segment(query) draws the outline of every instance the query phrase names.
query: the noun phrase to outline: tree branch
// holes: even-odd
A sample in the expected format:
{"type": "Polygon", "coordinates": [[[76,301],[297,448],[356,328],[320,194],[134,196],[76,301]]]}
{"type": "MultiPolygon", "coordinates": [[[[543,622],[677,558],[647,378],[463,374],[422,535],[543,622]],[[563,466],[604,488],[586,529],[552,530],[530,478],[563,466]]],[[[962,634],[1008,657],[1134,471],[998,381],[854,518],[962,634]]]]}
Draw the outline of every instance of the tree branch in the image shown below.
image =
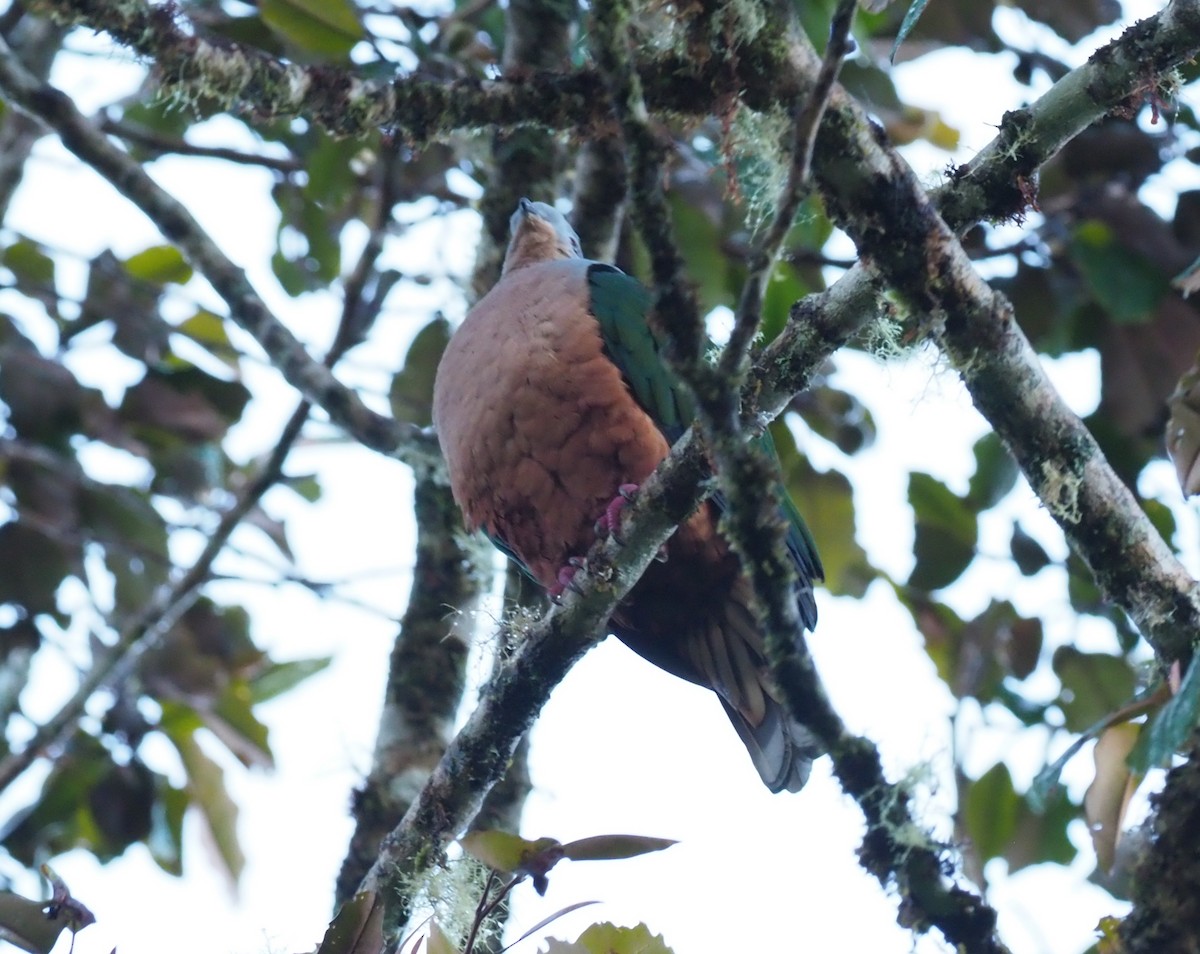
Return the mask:
{"type": "MultiPolygon", "coordinates": [[[[839,89],[831,99],[829,117],[818,136],[813,166],[831,216],[854,238],[864,262],[898,294],[921,324],[937,323],[939,342],[962,375],[977,406],[1013,452],[1029,481],[1109,597],[1134,620],[1164,663],[1187,655],[1200,625],[1200,590],[1157,533],[1130,492],[1109,467],[1093,437],[1052,387],[1030,345],[1012,318],[1011,307],[976,274],[965,251],[905,162],[875,137],[868,119],[853,99],[839,89]]],[[[1078,90],[1091,101],[1099,84],[1084,85],[1074,72],[1051,91],[1021,119],[1022,141],[1039,144],[1032,155],[1043,162],[1073,125],[1063,128],[1061,109],[1065,95],[1078,90]]],[[[1112,62],[1177,37],[1185,11],[1196,27],[1188,40],[1200,46],[1200,18],[1196,3],[1175,3],[1153,24],[1146,20],[1121,37],[1121,57],[1113,49],[1092,57],[1089,68],[1099,60],[1112,62]]],[[[820,63],[810,45],[798,43],[792,54],[794,68],[816,75],[820,63]]],[[[1135,74],[1126,87],[1136,95],[1148,88],[1144,74],[1135,74]]],[[[983,181],[992,163],[981,161],[974,167],[983,181]]],[[[1103,87],[1106,103],[1115,95],[1112,82],[1103,87]]],[[[1030,152],[1016,150],[1021,163],[1030,162],[1030,152]]],[[[853,272],[841,281],[859,281],[863,275],[853,272]]],[[[1017,213],[1011,203],[1002,207],[1005,216],[1017,213]]],[[[1015,193],[1031,199],[1019,185],[1015,193]]]]}
{"type": "Polygon", "coordinates": [[[209,579],[212,565],[239,524],[280,477],[283,464],[309,415],[310,404],[302,402],[289,420],[271,455],[254,479],[246,485],[209,535],[204,548],[193,564],[173,581],[160,587],[142,611],[122,629],[116,641],[97,656],[70,699],[48,720],[37,728],[32,739],[18,752],[10,753],[0,761],[0,792],[4,790],[45,752],[63,745],[79,728],[78,721],[91,697],[99,690],[117,686],[131,675],[146,652],[160,642],[195,601],[201,588],[209,579]]]}
{"type": "Polygon", "coordinates": [[[324,409],[335,423],[367,446],[415,465],[432,465],[438,460],[435,441],[413,425],[404,426],[367,408],[354,392],[337,381],[326,367],[308,355],[302,344],[271,312],[244,275],[203,230],[186,208],[148,175],[142,166],[113,144],[62,92],[32,77],[0,39],[0,87],[14,103],[55,130],[66,147],[105,178],[150,218],[167,239],[178,245],[196,269],[205,276],[230,309],[230,317],[258,341],[274,365],[294,387],[324,409]]]}

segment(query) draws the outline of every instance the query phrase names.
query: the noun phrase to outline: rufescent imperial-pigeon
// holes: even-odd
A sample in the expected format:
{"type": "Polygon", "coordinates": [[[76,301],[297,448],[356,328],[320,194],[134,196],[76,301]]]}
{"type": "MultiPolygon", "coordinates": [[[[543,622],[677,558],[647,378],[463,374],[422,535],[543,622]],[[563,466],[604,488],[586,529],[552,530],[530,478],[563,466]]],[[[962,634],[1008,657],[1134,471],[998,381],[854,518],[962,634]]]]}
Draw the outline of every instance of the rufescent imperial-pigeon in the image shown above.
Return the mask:
{"type": "MultiPolygon", "coordinates": [[[[575,570],[570,561],[585,554],[600,532],[617,530],[623,498],[652,472],[692,420],[690,399],[659,358],[659,345],[647,322],[651,298],[639,282],[612,266],[583,258],[578,238],[562,214],[547,204],[522,199],[512,218],[511,238],[499,283],[472,308],[445,351],[435,379],[433,417],[448,467],[452,491],[470,529],[481,528],[550,592],[560,593],[575,570]]],[[[665,562],[654,562],[610,619],[610,631],[652,664],[715,691],[766,785],[773,791],[801,789],[819,750],[810,734],[783,708],[763,655],[762,638],[750,607],[750,586],[716,524],[724,501],[718,496],[702,505],[668,540],[665,562]]],[[[789,522],[788,547],[797,571],[796,599],[804,625],[811,630],[817,621],[812,582],[823,575],[813,539],[781,487],[781,512],[789,522]]]]}

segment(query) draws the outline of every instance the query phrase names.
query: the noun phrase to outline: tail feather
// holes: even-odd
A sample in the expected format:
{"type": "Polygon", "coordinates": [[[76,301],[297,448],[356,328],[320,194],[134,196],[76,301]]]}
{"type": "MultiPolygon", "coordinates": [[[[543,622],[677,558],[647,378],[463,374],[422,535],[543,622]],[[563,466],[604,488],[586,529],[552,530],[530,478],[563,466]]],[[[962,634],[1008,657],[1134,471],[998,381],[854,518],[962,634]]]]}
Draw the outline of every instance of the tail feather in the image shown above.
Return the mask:
{"type": "Polygon", "coordinates": [[[764,719],[755,727],[722,697],[721,702],[763,782],[773,792],[787,791],[795,793],[801,790],[808,780],[813,761],[822,754],[821,748],[809,731],[790,718],[778,703],[769,698],[764,719]]]}
{"type": "Polygon", "coordinates": [[[748,581],[741,577],[732,587],[720,623],[711,627],[708,640],[708,653],[704,654],[707,672],[729,718],[747,750],[764,783],[772,792],[800,790],[808,779],[813,761],[822,754],[822,749],[811,733],[788,713],[771,678],[764,655],[761,633],[749,605],[750,589],[748,581]]]}

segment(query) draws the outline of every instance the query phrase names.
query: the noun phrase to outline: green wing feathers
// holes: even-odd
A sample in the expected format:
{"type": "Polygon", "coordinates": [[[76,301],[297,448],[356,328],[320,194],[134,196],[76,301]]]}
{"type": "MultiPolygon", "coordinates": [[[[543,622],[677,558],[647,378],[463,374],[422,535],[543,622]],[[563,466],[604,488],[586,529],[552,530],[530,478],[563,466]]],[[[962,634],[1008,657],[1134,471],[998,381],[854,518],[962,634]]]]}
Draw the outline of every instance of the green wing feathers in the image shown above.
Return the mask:
{"type": "Polygon", "coordinates": [[[610,266],[599,264],[591,266],[588,276],[592,312],[598,323],[607,353],[623,374],[635,399],[672,441],[683,433],[695,417],[694,406],[690,396],[670,371],[660,356],[661,347],[646,319],[653,303],[650,294],[637,280],[610,266]]]}
{"type": "MultiPolygon", "coordinates": [[[[646,320],[652,305],[651,295],[640,282],[611,266],[596,263],[589,269],[588,278],[592,312],[598,323],[607,353],[623,374],[634,397],[670,440],[676,440],[694,420],[695,410],[690,394],[670,371],[661,357],[661,346],[646,320]]],[[[787,546],[799,573],[806,581],[823,579],[823,569],[812,535],[781,482],[777,489],[782,513],[789,523],[787,546]]],[[[816,609],[809,586],[799,601],[805,625],[811,630],[816,622],[816,609]]],[[[774,459],[777,455],[769,433],[764,431],[758,445],[774,459]]],[[[713,498],[722,512],[726,507],[726,501],[718,494],[713,498]]]]}

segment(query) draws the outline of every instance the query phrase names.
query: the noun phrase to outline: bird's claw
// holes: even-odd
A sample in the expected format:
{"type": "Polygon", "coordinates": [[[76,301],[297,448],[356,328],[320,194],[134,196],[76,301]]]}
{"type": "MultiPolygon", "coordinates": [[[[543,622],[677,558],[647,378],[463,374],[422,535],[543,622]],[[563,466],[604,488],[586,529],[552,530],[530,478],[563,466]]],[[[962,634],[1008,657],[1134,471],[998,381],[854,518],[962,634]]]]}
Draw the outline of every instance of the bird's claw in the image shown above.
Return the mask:
{"type": "Polygon", "coordinates": [[[566,564],[557,572],[556,581],[548,590],[551,600],[557,605],[561,604],[564,591],[569,589],[578,594],[582,593],[581,587],[573,581],[578,572],[586,567],[586,560],[579,557],[571,557],[566,564]]]}
{"type": "Polygon", "coordinates": [[[626,504],[633,499],[638,489],[638,485],[634,483],[624,483],[619,486],[617,494],[606,507],[604,512],[597,520],[594,526],[594,531],[597,537],[609,536],[620,545],[625,544],[619,535],[620,517],[622,511],[626,504]]]}

